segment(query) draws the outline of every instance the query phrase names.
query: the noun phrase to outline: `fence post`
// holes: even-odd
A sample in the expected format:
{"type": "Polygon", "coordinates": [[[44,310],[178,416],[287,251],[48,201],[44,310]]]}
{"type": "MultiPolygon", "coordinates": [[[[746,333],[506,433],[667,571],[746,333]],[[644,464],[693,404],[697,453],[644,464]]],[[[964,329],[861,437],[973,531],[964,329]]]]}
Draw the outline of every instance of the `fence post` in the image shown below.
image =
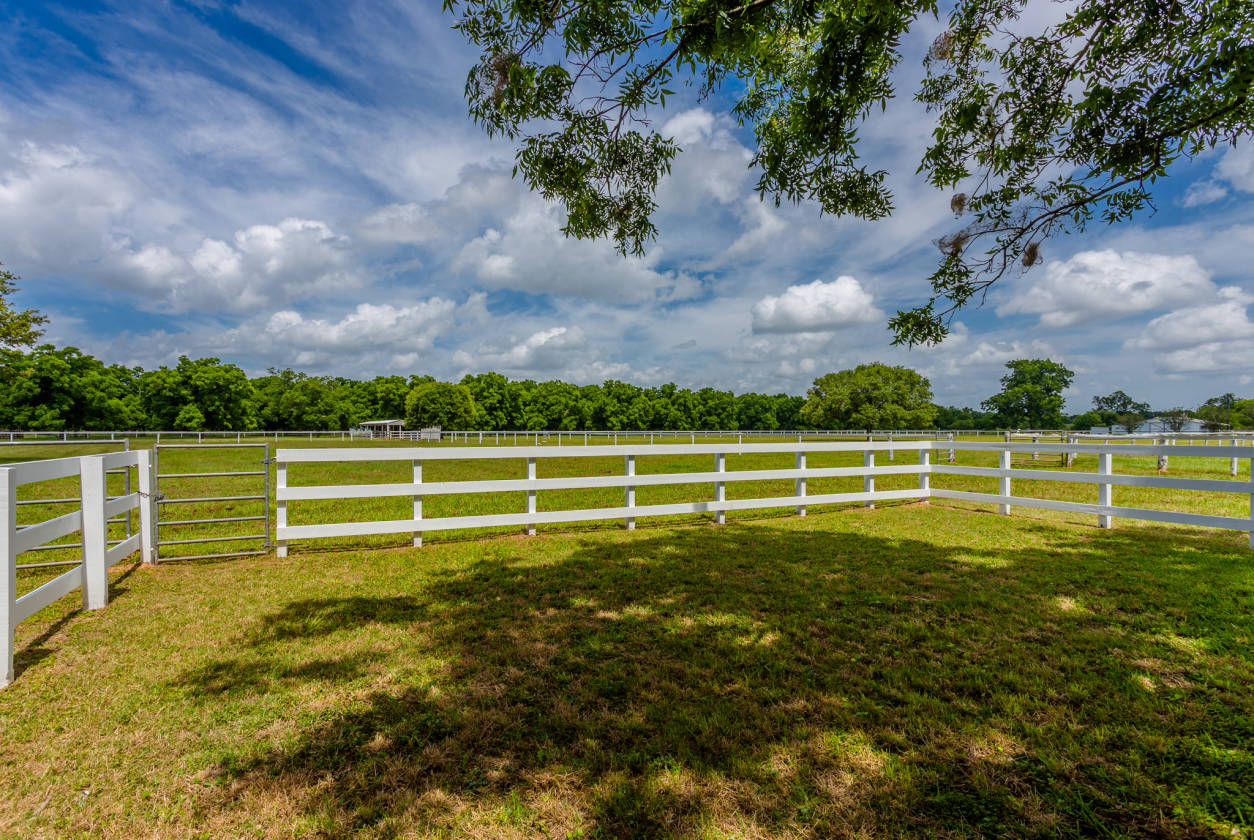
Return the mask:
{"type": "MultiPolygon", "coordinates": [[[[895,449],[890,446],[888,451],[889,457],[889,461],[895,461],[895,449]]],[[[893,441],[893,436],[890,432],[887,436],[887,441],[891,444],[893,441]]]]}
{"type": "MultiPolygon", "coordinates": [[[[530,514],[536,512],[536,492],[533,488],[527,491],[527,512],[530,514]]],[[[533,481],[537,478],[536,463],[536,459],[530,456],[527,460],[527,479],[533,481]]],[[[526,531],[527,535],[532,536],[536,535],[536,525],[533,523],[528,523],[526,531]]]]}
{"type": "MultiPolygon", "coordinates": [[[[1230,460],[1230,476],[1235,477],[1238,475],[1239,470],[1237,457],[1232,457],[1230,460]]],[[[1234,437],[1231,442],[1231,443],[1234,448],[1238,445],[1238,440],[1234,437]]]]}
{"type": "MultiPolygon", "coordinates": [[[[951,447],[948,451],[948,463],[952,464],[955,463],[955,449],[951,447]]],[[[951,432],[948,435],[948,441],[952,443],[955,439],[955,434],[951,432]]]]}
{"type": "MultiPolygon", "coordinates": [[[[1254,493],[1250,493],[1250,518],[1249,547],[1254,551],[1254,493]]],[[[1254,483],[1254,458],[1249,458],[1249,466],[1250,470],[1249,475],[1250,481],[1254,483]]]]}
{"type": "MultiPolygon", "coordinates": [[[[1159,472],[1168,472],[1169,460],[1167,454],[1160,454],[1158,458],[1158,464],[1157,468],[1159,472]]],[[[1163,446],[1171,445],[1170,439],[1163,438],[1156,441],[1156,442],[1163,446]]]]}
{"type": "Polygon", "coordinates": [[[276,556],[280,558],[287,557],[287,541],[278,537],[278,531],[287,527],[287,503],[280,491],[285,490],[287,486],[287,463],[281,460],[276,460],[276,538],[275,542],[276,556]]]}
{"type": "MultiPolygon", "coordinates": [[[[629,508],[635,508],[635,485],[627,485],[625,488],[625,506],[629,508]]],[[[630,476],[635,476],[635,455],[625,455],[625,475],[630,476]]],[[[625,526],[626,530],[631,531],[635,529],[635,518],[628,515],[625,519],[625,526]]]]}
{"type": "MultiPolygon", "coordinates": [[[[721,502],[725,501],[725,482],[717,481],[715,484],[715,502],[721,502]]],[[[725,453],[716,453],[716,464],[715,468],[716,472],[721,473],[725,472],[725,453]]],[[[726,517],[725,511],[720,509],[716,511],[715,520],[715,524],[720,525],[725,525],[726,517]]]]}
{"type": "MultiPolygon", "coordinates": [[[[413,517],[415,521],[422,520],[422,505],[423,499],[421,493],[413,495],[413,517]]],[[[416,458],[412,463],[412,469],[413,483],[419,486],[422,482],[422,461],[416,458]]],[[[422,531],[415,531],[413,534],[413,547],[422,547],[422,531]]]]}
{"type": "MultiPolygon", "coordinates": [[[[804,497],[807,492],[807,482],[803,475],[795,480],[795,495],[799,497],[804,497]]],[[[798,451],[795,455],[795,468],[799,470],[806,470],[806,452],[802,451],[798,451]]],[[[800,517],[806,516],[806,505],[802,503],[796,506],[796,515],[800,517]]]]}
{"type": "Polygon", "coordinates": [[[919,449],[919,463],[921,467],[919,475],[919,488],[923,495],[923,500],[926,505],[930,496],[930,451],[927,449],[919,449]]]}
{"type": "MultiPolygon", "coordinates": [[[[864,475],[864,493],[872,493],[875,489],[875,481],[873,475],[864,475]]],[[[874,467],[875,457],[873,450],[868,449],[864,451],[864,467],[874,467]]],[[[875,505],[871,499],[864,502],[864,507],[870,509],[874,509],[875,505]]]]}
{"type": "MultiPolygon", "coordinates": [[[[1011,479],[1009,475],[1001,475],[999,478],[999,495],[1007,497],[1011,496],[1011,479]]],[[[999,456],[999,468],[1004,471],[1011,469],[1011,452],[1008,448],[1000,451],[999,456]]],[[[999,506],[999,513],[1003,515],[1010,515],[1010,507],[1009,503],[1001,503],[999,506]]]]}
{"type": "MultiPolygon", "coordinates": [[[[1112,483],[1104,482],[1098,484],[1098,504],[1107,507],[1112,506],[1112,483]]],[[[1099,473],[1103,475],[1112,475],[1113,455],[1107,452],[1099,454],[1099,473]]],[[[1105,514],[1099,514],[1099,528],[1108,529],[1112,527],[1112,516],[1105,514]]]]}
{"type": "Polygon", "coordinates": [[[157,501],[153,489],[152,450],[138,450],[137,456],[138,490],[140,497],[138,509],[141,546],[141,561],[150,565],[154,563],[153,538],[153,524],[157,501]]]}
{"type": "Polygon", "coordinates": [[[79,459],[80,467],[81,526],[83,569],[82,584],[84,609],[91,610],[103,608],[108,604],[107,548],[108,528],[105,506],[107,491],[103,456],[84,456],[79,459]]]}
{"type": "Polygon", "coordinates": [[[0,647],[0,687],[9,685],[14,680],[14,650],[16,599],[16,561],[17,557],[13,540],[16,533],[16,517],[17,483],[15,469],[5,467],[0,469],[0,560],[5,566],[0,572],[0,647]]]}

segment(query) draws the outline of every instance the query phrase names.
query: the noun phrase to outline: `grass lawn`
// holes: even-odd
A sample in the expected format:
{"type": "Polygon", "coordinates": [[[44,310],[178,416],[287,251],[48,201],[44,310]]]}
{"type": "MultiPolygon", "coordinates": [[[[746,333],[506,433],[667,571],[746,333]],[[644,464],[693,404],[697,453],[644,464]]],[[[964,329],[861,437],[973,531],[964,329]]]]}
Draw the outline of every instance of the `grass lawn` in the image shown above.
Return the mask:
{"type": "Polygon", "coordinates": [[[114,571],[113,604],[84,615],[70,596],[19,627],[18,680],[0,693],[0,837],[154,837],[641,837],[1252,837],[1254,830],[1254,562],[1244,534],[1150,527],[1095,528],[1054,519],[1002,517],[935,503],[758,519],[732,518],[726,528],[641,521],[635,533],[603,529],[433,544],[417,549],[353,549],[114,571]]]}

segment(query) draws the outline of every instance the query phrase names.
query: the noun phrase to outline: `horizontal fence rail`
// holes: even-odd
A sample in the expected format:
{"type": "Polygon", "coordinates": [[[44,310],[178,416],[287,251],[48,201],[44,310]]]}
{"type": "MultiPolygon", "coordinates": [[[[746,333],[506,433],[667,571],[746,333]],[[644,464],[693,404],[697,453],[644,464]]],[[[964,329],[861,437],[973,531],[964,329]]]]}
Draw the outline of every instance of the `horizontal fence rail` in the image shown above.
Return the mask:
{"type": "MultiPolygon", "coordinates": [[[[8,685],[14,677],[13,643],[16,625],[75,590],[82,588],[84,609],[100,609],[108,603],[108,569],[140,549],[145,559],[151,558],[151,452],[145,449],[97,455],[17,463],[0,469],[0,555],[5,567],[0,583],[0,686],[8,685]],[[18,489],[29,484],[78,477],[80,490],[77,509],[31,525],[17,524],[18,489]],[[20,596],[16,595],[18,559],[22,554],[50,548],[79,549],[81,559],[70,569],[20,596]],[[110,473],[135,468],[138,473],[138,491],[110,497],[107,482],[110,473]],[[139,510],[140,529],[122,540],[110,541],[107,527],[117,516],[139,510]],[[81,533],[81,542],[73,544],[49,544],[75,533],[81,533]]],[[[34,501],[60,505],[72,500],[58,499],[34,501]]]]}
{"type": "Polygon", "coordinates": [[[803,516],[806,505],[861,502],[870,507],[878,500],[947,499],[994,504],[1003,515],[1018,506],[1097,515],[1100,527],[1110,527],[1113,517],[1247,531],[1254,549],[1254,481],[1182,478],[1159,475],[1115,475],[1112,456],[1179,456],[1230,459],[1235,476],[1237,459],[1254,460],[1251,441],[1235,440],[1231,445],[1210,445],[1182,452],[1176,445],[1142,441],[1134,450],[1125,444],[1082,443],[1073,439],[1063,442],[1012,439],[995,443],[944,439],[744,444],[599,445],[562,449],[534,446],[361,449],[280,449],[277,453],[277,549],[285,557],[289,541],[333,537],[412,533],[420,546],[422,532],[487,527],[526,527],[529,534],[540,524],[621,519],[630,530],[638,517],[709,513],[721,524],[726,511],[793,506],[803,516]],[[1248,495],[1252,504],[1250,517],[1223,516],[1113,505],[1112,492],[1116,485],[1248,495]],[[288,504],[301,501],[412,496],[415,516],[407,519],[298,525],[287,525],[288,504]],[[409,460],[415,469],[413,482],[288,486],[288,467],[293,464],[359,463],[409,460]],[[527,512],[431,518],[421,516],[421,499],[427,495],[526,492],[527,512]],[[527,478],[423,482],[422,461],[515,459],[527,462],[527,478]],[[547,490],[624,488],[623,506],[536,512],[536,494],[547,490]],[[624,457],[623,474],[536,478],[536,462],[555,457],[593,458],[624,457]],[[1093,485],[1097,497],[1094,503],[1052,500],[1011,494],[1014,479],[1093,485]],[[635,470],[637,457],[694,454],[715,456],[714,470],[638,475],[635,470]],[[653,505],[635,505],[635,490],[642,486],[712,484],[712,499],[653,505]],[[1012,467],[1011,453],[1057,453],[1067,465],[1078,455],[1097,455],[1098,473],[1012,467]],[[769,480],[794,480],[794,495],[730,500],[724,496],[727,483],[769,480]],[[725,471],[726,455],[794,454],[794,468],[725,471]],[[931,486],[933,474],[998,479],[998,493],[982,493],[931,486]],[[806,480],[835,477],[863,477],[864,492],[806,494],[806,480]],[[863,452],[863,466],[806,467],[806,455],[829,452],[863,452]],[[875,476],[918,474],[919,489],[875,490],[875,476]],[[998,468],[953,464],[955,452],[999,453],[998,468]],[[917,453],[917,463],[876,465],[876,453],[917,453]],[[931,452],[941,453],[933,464],[931,452]]]}

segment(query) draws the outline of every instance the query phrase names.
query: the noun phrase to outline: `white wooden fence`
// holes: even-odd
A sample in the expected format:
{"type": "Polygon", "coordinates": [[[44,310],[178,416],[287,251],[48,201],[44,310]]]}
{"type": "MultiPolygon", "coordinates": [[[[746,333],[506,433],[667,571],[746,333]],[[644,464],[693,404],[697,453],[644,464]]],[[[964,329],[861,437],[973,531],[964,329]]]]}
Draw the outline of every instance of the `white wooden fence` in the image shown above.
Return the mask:
{"type": "MultiPolygon", "coordinates": [[[[619,519],[630,529],[638,517],[712,512],[721,524],[726,511],[793,506],[803,516],[807,504],[859,502],[872,507],[877,500],[914,500],[936,498],[993,503],[1006,515],[1014,505],[1097,515],[1100,527],[1108,528],[1115,517],[1247,531],[1254,549],[1254,482],[1114,474],[1113,456],[1155,456],[1170,450],[1167,446],[1110,444],[987,442],[915,440],[911,441],[625,446],[591,446],[557,450],[547,447],[480,447],[364,449],[281,449],[277,451],[276,532],[278,556],[286,556],[289,541],[375,534],[414,533],[414,545],[421,545],[422,532],[483,527],[522,526],[533,535],[538,524],[619,519]],[[1117,485],[1246,494],[1250,497],[1250,517],[1237,517],[1115,506],[1111,490],[1117,485]],[[413,518],[288,526],[287,518],[289,502],[383,497],[412,497],[413,518]],[[294,463],[410,461],[414,469],[411,483],[288,486],[287,469],[294,463]],[[527,512],[431,518],[422,517],[422,498],[435,495],[523,491],[527,494],[527,512]],[[436,460],[525,459],[526,479],[423,482],[422,462],[436,460]],[[624,504],[619,507],[537,512],[535,495],[540,491],[616,487],[624,489],[624,504]],[[547,457],[623,457],[623,475],[537,478],[536,462],[547,457]],[[1098,455],[1098,473],[1011,468],[1012,450],[1098,455]],[[1012,495],[1012,482],[1014,478],[1091,484],[1096,489],[1094,504],[1012,495]],[[636,487],[710,482],[712,499],[700,501],[636,506],[636,487]],[[713,471],[636,475],[636,457],[695,454],[713,455],[713,471]],[[728,500],[724,494],[727,482],[793,479],[792,496],[728,500]],[[725,471],[726,455],[793,454],[794,469],[725,471]],[[930,487],[932,474],[998,478],[998,493],[982,493],[930,487]],[[806,491],[806,479],[856,475],[863,478],[863,492],[809,495],[806,491]],[[931,462],[933,450],[999,452],[998,468],[931,462]],[[863,452],[862,467],[806,467],[809,452],[863,452]],[[918,489],[875,491],[876,475],[917,474],[918,489]],[[876,453],[917,453],[917,463],[876,466],[876,453]]],[[[1254,468],[1254,452],[1250,447],[1208,446],[1189,456],[1248,459],[1254,468]]]]}
{"type": "Polygon", "coordinates": [[[0,560],[5,566],[0,578],[0,679],[0,687],[10,684],[14,676],[13,650],[15,627],[21,622],[78,588],[82,588],[84,609],[100,609],[108,603],[108,568],[140,549],[145,560],[151,559],[151,453],[148,449],[89,456],[26,462],[0,468],[0,560]],[[76,532],[81,532],[81,561],[72,568],[18,598],[16,574],[19,556],[76,532]],[[17,525],[18,489],[24,485],[78,476],[80,490],[76,509],[44,521],[22,526],[17,525]],[[118,496],[108,496],[107,471],[132,467],[138,470],[138,491],[118,496]],[[138,508],[140,521],[138,532],[110,546],[108,520],[138,508]]]}

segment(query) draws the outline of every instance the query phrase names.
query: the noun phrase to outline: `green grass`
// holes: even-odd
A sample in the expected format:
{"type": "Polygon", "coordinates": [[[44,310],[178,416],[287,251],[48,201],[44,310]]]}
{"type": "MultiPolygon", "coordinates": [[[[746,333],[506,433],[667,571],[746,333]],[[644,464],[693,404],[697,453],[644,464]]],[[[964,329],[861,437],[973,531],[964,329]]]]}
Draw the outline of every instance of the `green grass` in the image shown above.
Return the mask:
{"type": "Polygon", "coordinates": [[[1248,837],[1254,828],[1254,572],[1244,534],[1151,527],[1115,529],[990,514],[932,504],[694,526],[643,523],[635,534],[606,529],[432,544],[422,549],[307,551],[289,557],[115,569],[110,607],[79,614],[70,596],[19,627],[19,679],[0,694],[0,835],[16,837],[590,837],[1248,837]]]}

